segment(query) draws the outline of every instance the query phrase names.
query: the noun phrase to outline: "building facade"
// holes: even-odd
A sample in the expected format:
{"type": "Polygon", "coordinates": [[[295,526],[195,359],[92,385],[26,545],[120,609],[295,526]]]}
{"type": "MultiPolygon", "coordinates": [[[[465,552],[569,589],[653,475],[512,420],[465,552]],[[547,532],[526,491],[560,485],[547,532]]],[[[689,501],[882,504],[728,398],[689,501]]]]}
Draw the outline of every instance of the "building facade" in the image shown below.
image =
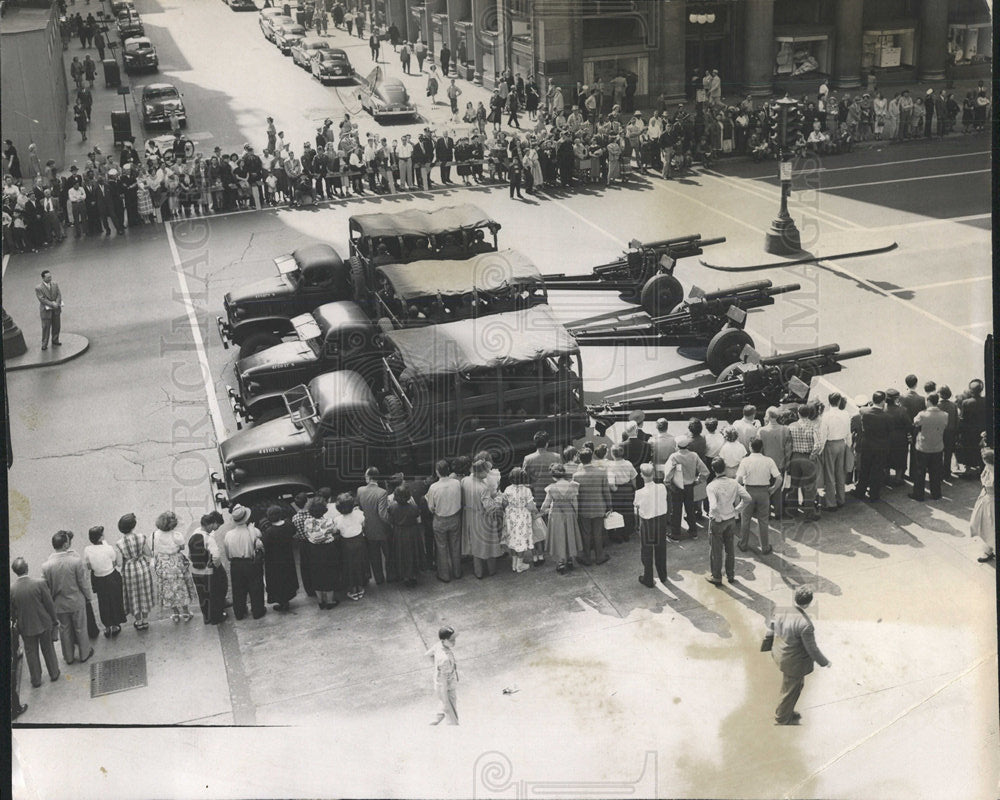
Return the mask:
{"type": "Polygon", "coordinates": [[[3,100],[0,106],[0,128],[3,138],[12,140],[20,156],[22,169],[26,169],[28,145],[35,142],[42,164],[53,158],[58,166],[63,164],[68,96],[62,44],[57,15],[54,8],[33,8],[21,7],[7,10],[0,21],[0,92],[3,100]]]}
{"type": "Polygon", "coordinates": [[[636,75],[638,103],[648,105],[662,95],[670,101],[692,94],[694,76],[718,68],[726,94],[743,93],[766,95],[787,89],[796,95],[812,91],[823,81],[838,89],[858,88],[873,71],[881,84],[971,78],[990,78],[992,55],[992,18],[987,0],[621,0],[358,0],[379,24],[395,24],[410,40],[423,39],[435,59],[446,42],[454,60],[462,42],[469,65],[460,67],[463,77],[491,86],[505,69],[538,76],[543,92],[552,82],[570,90],[578,81],[588,85],[599,76],[606,82],[622,71],[636,75]]]}

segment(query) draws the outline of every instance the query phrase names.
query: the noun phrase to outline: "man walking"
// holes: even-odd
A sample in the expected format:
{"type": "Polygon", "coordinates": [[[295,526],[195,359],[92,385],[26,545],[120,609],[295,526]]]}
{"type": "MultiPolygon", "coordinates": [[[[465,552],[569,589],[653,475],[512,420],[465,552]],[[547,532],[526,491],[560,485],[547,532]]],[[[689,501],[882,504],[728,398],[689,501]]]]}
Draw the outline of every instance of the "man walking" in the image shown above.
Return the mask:
{"type": "Polygon", "coordinates": [[[377,468],[371,467],[365,471],[365,485],[359,488],[357,495],[357,501],[364,514],[364,531],[368,548],[369,561],[374,579],[377,585],[398,580],[396,573],[396,564],[392,546],[392,530],[390,525],[383,520],[388,503],[388,493],[378,484],[379,472],[377,468]],[[383,572],[383,557],[386,564],[383,572]]]}
{"type": "Polygon", "coordinates": [[[770,651],[783,676],[780,698],[775,715],[775,722],[780,725],[796,724],[802,716],[793,710],[804,686],[804,677],[813,671],[815,662],[826,668],[832,664],[816,646],[813,623],[805,611],[813,599],[812,590],[801,586],[794,594],[795,608],[778,610],[767,624],[767,632],[763,648],[770,651]]]}
{"type": "Polygon", "coordinates": [[[61,530],[52,536],[51,542],[54,552],[42,565],[42,574],[52,598],[60,629],[60,641],[64,659],[67,664],[74,664],[77,647],[79,648],[80,662],[85,663],[95,652],[89,645],[86,606],[92,599],[90,577],[82,559],[70,548],[72,532],[61,530]]]}
{"type": "Polygon", "coordinates": [[[578,505],[578,519],[583,541],[583,555],[577,559],[584,566],[591,566],[590,556],[593,551],[596,564],[602,564],[610,559],[604,552],[603,538],[604,534],[604,518],[611,510],[611,492],[606,470],[592,464],[593,452],[585,448],[578,453],[580,467],[573,475],[573,480],[579,484],[578,505]]]}
{"type": "Polygon", "coordinates": [[[816,446],[819,451],[823,468],[825,507],[827,511],[835,511],[844,506],[848,445],[851,419],[847,411],[843,408],[845,404],[842,395],[836,391],[828,395],[828,407],[821,416],[816,446]]]}
{"type": "Polygon", "coordinates": [[[200,525],[188,540],[188,553],[191,564],[190,568],[198,596],[204,624],[220,624],[227,616],[225,610],[226,596],[228,589],[228,577],[222,562],[222,554],[213,534],[223,523],[223,516],[217,511],[213,511],[201,516],[200,525]]]}
{"type": "Polygon", "coordinates": [[[426,41],[420,40],[414,44],[414,54],[416,57],[418,65],[418,71],[422,72],[424,62],[427,56],[428,48],[426,41]]]}
{"type": "Polygon", "coordinates": [[[56,682],[61,675],[51,633],[59,625],[52,595],[44,580],[31,578],[28,574],[28,565],[24,558],[18,557],[12,562],[11,569],[17,577],[10,587],[11,618],[15,620],[18,632],[23,642],[25,658],[27,662],[31,684],[36,689],[42,685],[41,665],[39,655],[40,648],[51,681],[56,682]]]}
{"type": "Polygon", "coordinates": [[[250,525],[250,509],[238,504],[232,508],[231,515],[235,526],[225,533],[224,550],[229,561],[232,574],[232,587],[234,615],[238,621],[246,617],[248,594],[253,619],[259,619],[266,614],[263,573],[263,545],[259,531],[250,525]]]}
{"type": "Polygon", "coordinates": [[[457,665],[453,650],[457,634],[452,626],[445,626],[439,629],[439,642],[426,653],[434,660],[434,688],[441,707],[430,724],[435,726],[446,719],[448,725],[458,725],[457,702],[457,688],[458,678],[457,665]]]}
{"type": "Polygon", "coordinates": [[[734,479],[726,476],[726,462],[721,458],[715,458],[712,462],[714,477],[706,488],[709,505],[710,527],[710,575],[705,579],[717,586],[722,586],[723,556],[727,580],[731,583],[735,583],[735,554],[733,550],[734,536],[741,513],[746,505],[752,501],[748,491],[734,479]]]}
{"type": "Polygon", "coordinates": [[[757,520],[761,554],[766,555],[772,553],[772,548],[769,544],[769,530],[770,504],[772,493],[781,490],[782,476],[775,462],[763,453],[763,442],[759,437],[750,441],[750,452],[740,463],[737,469],[736,480],[746,488],[749,500],[742,514],[740,529],[739,549],[745,552],[748,548],[751,524],[753,518],[757,520]]]}
{"type": "Polygon", "coordinates": [[[35,287],[36,296],[40,304],[40,315],[42,330],[42,351],[47,350],[51,331],[52,343],[54,347],[60,346],[61,314],[63,303],[59,286],[52,279],[50,270],[43,270],[41,273],[42,283],[35,287]]]}
{"type": "Polygon", "coordinates": [[[914,420],[915,438],[915,456],[911,464],[911,476],[913,483],[913,490],[909,497],[918,501],[924,501],[925,478],[929,473],[930,495],[932,500],[941,500],[941,486],[944,469],[943,457],[944,445],[944,434],[949,422],[947,413],[939,408],[939,396],[935,391],[926,397],[927,408],[917,414],[914,420]]]}
{"type": "Polygon", "coordinates": [[[634,494],[634,507],[639,526],[643,572],[638,578],[639,582],[650,588],[654,587],[653,569],[655,564],[657,577],[661,583],[667,583],[666,556],[666,530],[668,518],[668,500],[666,488],[663,483],[654,481],[654,468],[652,464],[641,464],[640,473],[645,485],[634,494]]]}
{"type": "Polygon", "coordinates": [[[443,77],[448,77],[451,57],[451,52],[446,42],[444,43],[440,51],[439,56],[442,74],[443,77]]]}
{"type": "Polygon", "coordinates": [[[460,543],[461,535],[462,490],[460,481],[450,475],[450,464],[444,459],[438,461],[435,467],[437,479],[428,489],[426,496],[427,505],[432,515],[432,522],[436,560],[436,572],[438,580],[449,583],[452,578],[460,579],[462,575],[460,543]]]}

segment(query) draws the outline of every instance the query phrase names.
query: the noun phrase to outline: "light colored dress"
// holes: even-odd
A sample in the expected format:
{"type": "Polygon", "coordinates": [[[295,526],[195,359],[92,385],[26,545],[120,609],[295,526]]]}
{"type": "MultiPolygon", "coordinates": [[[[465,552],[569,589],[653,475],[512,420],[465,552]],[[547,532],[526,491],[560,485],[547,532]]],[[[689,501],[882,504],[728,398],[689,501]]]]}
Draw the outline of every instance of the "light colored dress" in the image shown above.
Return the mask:
{"type": "Polygon", "coordinates": [[[184,536],[177,530],[167,532],[156,530],[152,536],[154,560],[153,568],[156,578],[156,589],[160,605],[164,607],[183,607],[197,602],[197,594],[191,575],[188,559],[183,553],[186,543],[184,536]]]}
{"type": "Polygon", "coordinates": [[[577,502],[579,486],[575,481],[561,479],[545,488],[546,497],[541,509],[542,514],[548,514],[548,553],[560,562],[571,561],[583,548],[577,515],[577,502]]]}
{"type": "Polygon", "coordinates": [[[510,485],[503,491],[504,513],[504,527],[501,542],[510,551],[514,553],[523,553],[532,549],[533,545],[533,517],[537,512],[532,492],[531,487],[526,485],[510,485]]]}
{"type": "Polygon", "coordinates": [[[972,536],[977,536],[983,540],[989,553],[995,551],[996,537],[994,502],[995,497],[994,474],[994,465],[985,464],[981,476],[982,490],[975,503],[970,522],[970,528],[972,536]]]}
{"type": "Polygon", "coordinates": [[[499,503],[491,498],[491,484],[492,478],[488,476],[486,480],[480,480],[470,474],[461,479],[463,511],[462,516],[462,554],[481,559],[496,558],[502,555],[503,550],[500,544],[500,533],[499,526],[494,524],[490,518],[499,508],[499,503]]]}

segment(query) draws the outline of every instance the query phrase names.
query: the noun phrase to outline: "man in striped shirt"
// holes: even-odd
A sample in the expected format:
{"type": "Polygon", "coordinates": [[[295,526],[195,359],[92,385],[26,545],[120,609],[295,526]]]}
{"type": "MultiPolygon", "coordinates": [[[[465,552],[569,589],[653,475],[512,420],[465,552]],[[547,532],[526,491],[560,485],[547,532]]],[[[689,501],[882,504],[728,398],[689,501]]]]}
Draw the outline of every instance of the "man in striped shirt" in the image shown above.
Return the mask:
{"type": "Polygon", "coordinates": [[[788,428],[792,444],[792,452],[788,467],[793,500],[798,489],[802,494],[802,508],[805,512],[807,520],[812,521],[818,520],[819,516],[814,504],[816,492],[817,470],[815,460],[818,454],[816,445],[815,428],[813,420],[815,409],[807,405],[800,405],[798,409],[799,419],[793,423],[788,428]]]}

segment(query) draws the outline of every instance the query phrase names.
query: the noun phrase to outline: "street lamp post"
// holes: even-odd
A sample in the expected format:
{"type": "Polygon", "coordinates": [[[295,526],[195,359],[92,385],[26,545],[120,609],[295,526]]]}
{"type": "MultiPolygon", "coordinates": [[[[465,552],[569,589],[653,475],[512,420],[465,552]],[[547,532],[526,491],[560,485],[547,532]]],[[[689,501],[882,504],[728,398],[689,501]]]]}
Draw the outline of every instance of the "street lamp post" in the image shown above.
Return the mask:
{"type": "Polygon", "coordinates": [[[778,216],[772,221],[771,226],[765,237],[765,252],[780,255],[792,255],[801,251],[800,234],[788,211],[788,197],[791,192],[792,166],[791,162],[792,148],[792,139],[797,135],[799,111],[797,102],[787,97],[772,103],[770,109],[776,129],[772,135],[772,140],[777,143],[779,158],[779,177],[781,184],[781,200],[778,216]]]}

